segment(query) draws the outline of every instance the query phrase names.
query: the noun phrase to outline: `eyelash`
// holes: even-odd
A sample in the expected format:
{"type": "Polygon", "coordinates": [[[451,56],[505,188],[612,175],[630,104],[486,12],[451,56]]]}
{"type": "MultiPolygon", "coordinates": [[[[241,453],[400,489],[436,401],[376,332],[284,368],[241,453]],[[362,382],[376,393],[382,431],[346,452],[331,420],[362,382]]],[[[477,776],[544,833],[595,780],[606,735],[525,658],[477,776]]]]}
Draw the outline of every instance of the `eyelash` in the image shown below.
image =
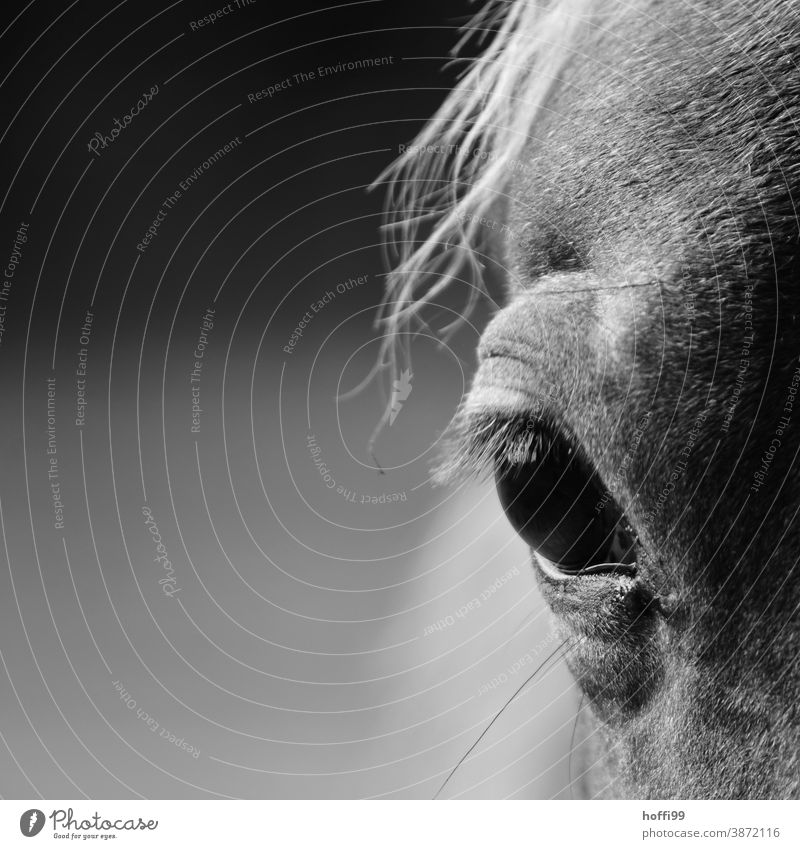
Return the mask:
{"type": "Polygon", "coordinates": [[[515,413],[510,415],[499,412],[481,411],[462,409],[452,421],[445,435],[445,459],[436,471],[437,482],[445,483],[472,478],[488,478],[524,462],[534,462],[548,452],[566,450],[567,457],[571,456],[573,451],[569,438],[555,439],[555,429],[550,421],[545,417],[533,414],[515,413]]]}

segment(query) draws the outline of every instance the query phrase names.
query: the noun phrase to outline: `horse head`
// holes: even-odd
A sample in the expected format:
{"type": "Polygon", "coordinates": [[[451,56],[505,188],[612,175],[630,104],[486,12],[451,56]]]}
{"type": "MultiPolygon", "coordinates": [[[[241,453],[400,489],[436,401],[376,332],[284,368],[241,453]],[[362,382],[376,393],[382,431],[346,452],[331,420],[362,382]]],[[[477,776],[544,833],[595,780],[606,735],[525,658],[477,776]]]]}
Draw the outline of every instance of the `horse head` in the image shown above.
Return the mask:
{"type": "Polygon", "coordinates": [[[532,566],[565,643],[566,660],[587,702],[580,769],[588,796],[778,798],[800,794],[798,559],[800,550],[800,342],[799,235],[796,199],[800,200],[800,11],[791,0],[735,2],[664,0],[518,0],[483,13],[472,27],[493,30],[493,40],[392,172],[401,257],[390,283],[389,321],[395,331],[458,276],[479,289],[487,275],[505,277],[505,299],[480,339],[476,376],[452,426],[455,445],[443,474],[482,470],[493,476],[507,517],[531,549],[532,566]]]}

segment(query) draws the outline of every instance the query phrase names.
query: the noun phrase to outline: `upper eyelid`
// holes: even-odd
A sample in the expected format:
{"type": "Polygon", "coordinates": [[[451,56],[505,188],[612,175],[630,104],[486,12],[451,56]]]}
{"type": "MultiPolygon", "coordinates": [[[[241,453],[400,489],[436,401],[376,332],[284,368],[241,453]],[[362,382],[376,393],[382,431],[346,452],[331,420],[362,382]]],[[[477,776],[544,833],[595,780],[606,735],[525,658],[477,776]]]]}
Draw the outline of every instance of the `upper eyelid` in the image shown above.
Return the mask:
{"type": "Polygon", "coordinates": [[[543,448],[543,441],[552,442],[551,436],[556,433],[563,434],[574,444],[571,434],[557,419],[558,398],[554,385],[539,376],[536,381],[538,391],[533,391],[526,375],[532,371],[531,364],[509,352],[492,352],[491,347],[491,334],[484,333],[480,355],[481,363],[471,389],[444,434],[445,456],[436,473],[437,482],[443,483],[467,477],[479,477],[497,472],[498,462],[509,465],[530,458],[532,448],[543,448]],[[516,360],[517,367],[509,370],[503,365],[516,360]]]}

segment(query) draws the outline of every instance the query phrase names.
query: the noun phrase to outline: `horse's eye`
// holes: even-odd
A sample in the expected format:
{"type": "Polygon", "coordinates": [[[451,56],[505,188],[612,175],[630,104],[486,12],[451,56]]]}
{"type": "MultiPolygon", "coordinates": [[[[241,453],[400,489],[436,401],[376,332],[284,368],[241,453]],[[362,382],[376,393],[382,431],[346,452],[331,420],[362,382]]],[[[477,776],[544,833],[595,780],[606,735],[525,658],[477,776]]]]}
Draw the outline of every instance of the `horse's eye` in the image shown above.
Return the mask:
{"type": "Polygon", "coordinates": [[[512,525],[538,556],[553,565],[559,574],[570,575],[604,572],[634,573],[634,551],[633,536],[625,528],[620,510],[601,484],[598,478],[572,450],[556,439],[538,456],[498,471],[496,476],[497,488],[502,505],[512,525]]]}

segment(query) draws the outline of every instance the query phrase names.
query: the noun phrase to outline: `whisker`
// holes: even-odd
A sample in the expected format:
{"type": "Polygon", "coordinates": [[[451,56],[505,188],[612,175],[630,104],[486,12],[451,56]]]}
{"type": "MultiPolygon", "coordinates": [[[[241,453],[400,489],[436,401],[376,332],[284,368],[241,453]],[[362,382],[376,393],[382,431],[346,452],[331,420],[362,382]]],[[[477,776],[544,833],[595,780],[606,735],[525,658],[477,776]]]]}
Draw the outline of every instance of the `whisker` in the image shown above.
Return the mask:
{"type": "Polygon", "coordinates": [[[479,736],[466,752],[459,760],[450,772],[442,784],[437,792],[432,798],[435,800],[439,797],[458,769],[475,749],[505,710],[510,704],[545,666],[554,657],[565,647],[569,650],[567,646],[568,641],[564,640],[556,648],[525,680],[512,695],[503,705],[479,736]]]}
{"type": "Polygon", "coordinates": [[[543,289],[537,292],[537,296],[564,295],[572,295],[578,293],[592,293],[600,291],[606,292],[613,291],[649,287],[660,284],[661,280],[653,280],[643,283],[624,284],[603,286],[596,286],[585,288],[573,288],[557,290],[555,289],[543,289]]]}
{"type": "Polygon", "coordinates": [[[578,708],[572,730],[568,762],[568,777],[570,793],[570,799],[575,800],[573,784],[572,770],[572,766],[575,743],[575,739],[578,723],[585,699],[585,693],[581,692],[581,695],[578,708]]]}
{"type": "Polygon", "coordinates": [[[515,637],[529,624],[533,617],[539,613],[539,611],[534,609],[529,612],[524,618],[521,623],[517,626],[512,634],[510,639],[513,639],[515,637]]]}

